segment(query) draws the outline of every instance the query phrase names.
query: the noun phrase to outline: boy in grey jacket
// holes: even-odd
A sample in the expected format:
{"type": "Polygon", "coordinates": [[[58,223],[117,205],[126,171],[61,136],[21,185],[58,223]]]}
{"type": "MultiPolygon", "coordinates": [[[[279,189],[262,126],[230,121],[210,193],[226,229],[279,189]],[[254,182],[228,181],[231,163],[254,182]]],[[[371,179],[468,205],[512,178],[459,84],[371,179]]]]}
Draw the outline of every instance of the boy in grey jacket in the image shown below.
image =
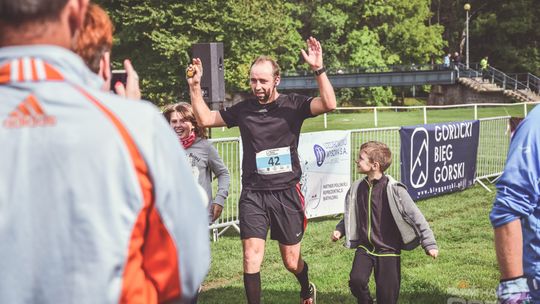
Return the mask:
{"type": "Polygon", "coordinates": [[[438,254],[438,249],[433,233],[424,217],[409,195],[404,185],[383,173],[391,164],[391,152],[387,145],[381,142],[369,141],[360,146],[359,157],[356,163],[359,172],[367,175],[365,178],[354,182],[348,192],[345,203],[344,217],[337,225],[331,236],[332,241],[336,241],[346,235],[345,247],[356,250],[350,275],[349,286],[353,295],[357,298],[358,303],[374,303],[368,288],[369,278],[373,270],[376,283],[376,295],[377,303],[388,304],[397,303],[400,286],[400,255],[401,249],[410,250],[421,244],[427,255],[436,258],[438,254]]]}

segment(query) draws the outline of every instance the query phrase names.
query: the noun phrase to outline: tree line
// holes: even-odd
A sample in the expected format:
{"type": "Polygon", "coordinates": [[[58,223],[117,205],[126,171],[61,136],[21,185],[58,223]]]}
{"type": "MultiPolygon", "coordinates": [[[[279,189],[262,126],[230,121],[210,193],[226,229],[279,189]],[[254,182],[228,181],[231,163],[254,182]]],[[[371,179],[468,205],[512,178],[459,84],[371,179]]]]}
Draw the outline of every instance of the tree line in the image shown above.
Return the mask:
{"type": "MultiPolygon", "coordinates": [[[[447,52],[459,51],[462,45],[465,20],[464,1],[450,0],[297,0],[268,1],[264,0],[101,0],[96,2],[108,11],[115,26],[113,60],[119,65],[123,58],[130,58],[135,65],[141,78],[144,98],[161,105],[189,98],[183,71],[190,61],[192,44],[202,42],[222,42],[224,46],[224,60],[226,89],[228,93],[248,91],[248,72],[251,61],[257,56],[263,54],[272,56],[277,59],[284,72],[307,70],[300,56],[300,49],[305,47],[305,39],[312,35],[320,40],[323,46],[325,65],[334,69],[353,67],[384,67],[390,65],[440,63],[447,52]]],[[[482,56],[490,55],[490,64],[508,72],[530,72],[540,75],[539,30],[540,6],[535,5],[535,0],[473,0],[470,19],[470,62],[478,62],[482,56]]],[[[337,90],[338,98],[343,103],[359,99],[366,105],[384,105],[394,101],[396,89],[379,87],[337,90]]]]}

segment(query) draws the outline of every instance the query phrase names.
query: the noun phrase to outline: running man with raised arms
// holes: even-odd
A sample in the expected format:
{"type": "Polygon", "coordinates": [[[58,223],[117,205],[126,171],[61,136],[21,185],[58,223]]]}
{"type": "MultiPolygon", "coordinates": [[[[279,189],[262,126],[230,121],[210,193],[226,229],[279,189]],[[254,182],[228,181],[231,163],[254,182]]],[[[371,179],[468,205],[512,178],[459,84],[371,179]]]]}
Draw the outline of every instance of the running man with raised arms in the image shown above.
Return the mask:
{"type": "Polygon", "coordinates": [[[278,241],[283,262],[286,268],[295,275],[301,286],[300,296],[303,304],[315,304],[315,286],[308,280],[308,265],[301,257],[301,242],[307,222],[304,211],[304,200],[298,184],[301,176],[301,170],[297,149],[301,127],[304,120],[336,109],[336,100],[333,88],[325,72],[321,44],[311,36],[307,41],[307,51],[301,50],[304,59],[314,73],[319,87],[320,97],[309,97],[296,94],[280,94],[277,90],[280,80],[280,70],[278,64],[271,58],[262,55],[253,62],[250,72],[250,84],[254,97],[220,111],[210,111],[203,99],[200,84],[202,73],[202,64],[200,58],[194,58],[189,68],[194,70],[194,76],[188,79],[192,105],[199,124],[205,127],[239,126],[243,145],[242,182],[243,187],[239,203],[240,225],[243,250],[244,283],[248,304],[260,303],[261,293],[260,267],[263,260],[267,233],[270,226],[270,238],[278,241]]]}

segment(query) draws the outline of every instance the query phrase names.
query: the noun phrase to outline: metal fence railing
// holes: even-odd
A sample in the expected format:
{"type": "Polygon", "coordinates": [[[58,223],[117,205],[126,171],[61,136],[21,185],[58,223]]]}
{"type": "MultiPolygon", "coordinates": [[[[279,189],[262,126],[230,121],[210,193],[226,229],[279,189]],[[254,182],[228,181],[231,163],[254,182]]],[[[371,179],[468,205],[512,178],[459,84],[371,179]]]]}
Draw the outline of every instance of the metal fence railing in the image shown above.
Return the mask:
{"type": "Polygon", "coordinates": [[[540,95],[540,78],[533,74],[529,73],[506,73],[490,66],[483,70],[478,63],[473,63],[468,68],[463,64],[458,65],[459,77],[476,78],[482,78],[496,84],[502,88],[512,90],[527,90],[540,95]]]}
{"type": "MultiPolygon", "coordinates": [[[[480,119],[480,130],[477,163],[476,181],[489,190],[481,180],[498,177],[503,172],[510,139],[509,128],[508,128],[510,116],[497,117],[480,119]]],[[[241,180],[240,155],[241,144],[239,138],[211,139],[228,168],[231,176],[231,184],[229,194],[221,217],[209,227],[213,233],[214,241],[231,226],[239,232],[238,201],[241,190],[241,180]]],[[[374,140],[386,143],[392,151],[392,164],[386,172],[397,180],[401,180],[400,140],[399,127],[388,127],[386,128],[376,128],[351,130],[351,181],[361,177],[354,162],[358,155],[359,149],[362,143],[374,140]]],[[[214,181],[214,191],[218,182],[214,181]]]]}
{"type": "Polygon", "coordinates": [[[400,144],[399,127],[390,127],[386,128],[379,128],[367,129],[351,130],[351,182],[358,179],[361,175],[358,171],[355,161],[358,157],[358,153],[361,145],[368,141],[378,141],[383,142],[388,145],[392,153],[392,165],[387,169],[387,173],[397,180],[400,180],[400,144]]]}
{"type": "Polygon", "coordinates": [[[491,117],[504,115],[517,116],[526,116],[529,111],[540,102],[523,102],[519,103],[492,103],[470,104],[442,105],[403,106],[375,106],[353,107],[339,107],[332,113],[327,113],[323,114],[323,124],[325,129],[333,127],[330,117],[339,113],[372,113],[372,118],[369,120],[373,122],[373,127],[381,127],[388,122],[386,117],[388,113],[404,111],[411,112],[417,112],[418,120],[414,123],[419,124],[424,124],[440,122],[440,113],[444,111],[449,111],[448,120],[449,123],[457,114],[461,117],[466,117],[463,115],[470,115],[468,119],[474,120],[485,117],[491,117]],[[502,112],[501,114],[493,115],[493,112],[502,112]],[[438,115],[429,115],[434,112],[438,115]],[[453,111],[453,116],[450,111],[453,111]]]}
{"type": "Polygon", "coordinates": [[[510,133],[509,126],[510,116],[505,116],[503,117],[499,117],[480,119],[480,129],[479,144],[478,148],[476,181],[486,189],[486,190],[491,191],[481,180],[483,179],[496,178],[503,172],[510,141],[510,133]]]}
{"type": "Polygon", "coordinates": [[[515,79],[521,83],[523,83],[527,89],[537,94],[540,94],[540,78],[530,73],[511,73],[513,74],[508,74],[508,76],[515,79]]]}
{"type": "MultiPolygon", "coordinates": [[[[499,176],[503,172],[510,139],[508,127],[510,116],[504,116],[502,117],[496,117],[479,119],[480,123],[480,132],[477,162],[477,172],[476,176],[477,180],[499,176]]],[[[401,180],[400,155],[400,146],[399,127],[390,127],[388,128],[381,128],[354,130],[351,131],[351,164],[352,180],[357,180],[360,176],[353,161],[359,156],[357,154],[362,143],[373,140],[380,141],[386,143],[392,152],[392,164],[386,172],[398,180],[401,180]]]]}
{"type": "MultiPolygon", "coordinates": [[[[209,227],[212,231],[214,240],[217,240],[218,236],[225,232],[228,228],[233,227],[239,232],[238,208],[238,204],[241,188],[241,176],[240,143],[240,138],[222,138],[220,139],[212,139],[210,140],[216,148],[220,156],[229,170],[230,178],[230,183],[229,194],[227,198],[220,218],[209,227]]],[[[214,179],[213,184],[213,193],[217,192],[217,180],[214,179]]]]}

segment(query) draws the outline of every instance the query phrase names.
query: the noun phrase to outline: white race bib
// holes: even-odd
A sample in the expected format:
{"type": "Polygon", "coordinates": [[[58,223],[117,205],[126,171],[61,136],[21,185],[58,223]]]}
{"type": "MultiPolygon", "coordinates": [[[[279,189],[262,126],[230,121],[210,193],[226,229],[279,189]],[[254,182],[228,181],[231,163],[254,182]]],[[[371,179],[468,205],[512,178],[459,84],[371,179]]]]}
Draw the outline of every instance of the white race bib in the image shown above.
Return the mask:
{"type": "Polygon", "coordinates": [[[288,172],[292,172],[292,164],[290,151],[290,147],[283,147],[281,148],[276,148],[272,149],[264,150],[260,152],[256,153],[256,158],[257,172],[260,174],[267,175],[288,172]]]}

